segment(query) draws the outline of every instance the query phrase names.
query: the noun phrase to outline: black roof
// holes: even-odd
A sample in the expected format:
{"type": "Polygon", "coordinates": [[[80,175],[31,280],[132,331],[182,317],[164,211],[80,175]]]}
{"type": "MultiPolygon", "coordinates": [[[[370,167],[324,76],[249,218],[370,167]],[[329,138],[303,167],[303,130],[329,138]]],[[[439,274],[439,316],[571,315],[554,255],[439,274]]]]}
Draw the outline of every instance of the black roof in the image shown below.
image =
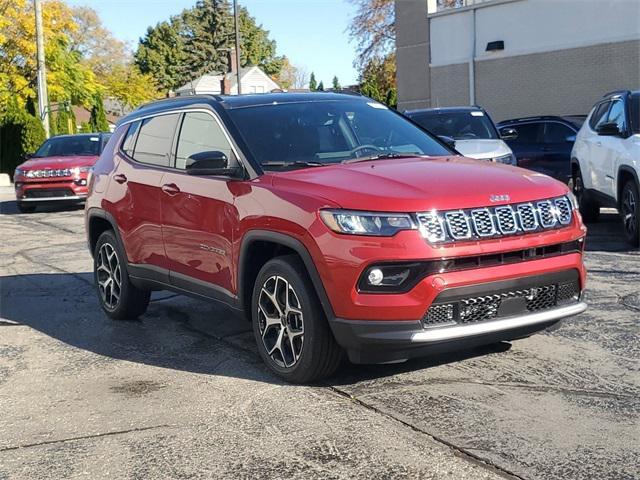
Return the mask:
{"type": "Polygon", "coordinates": [[[405,115],[409,115],[423,113],[444,113],[463,112],[480,111],[484,111],[482,107],[476,106],[454,106],[450,107],[440,107],[434,108],[416,109],[403,111],[405,115]]]}
{"type": "Polygon", "coordinates": [[[345,101],[354,99],[371,100],[355,92],[345,91],[341,92],[317,92],[289,93],[285,92],[257,94],[229,95],[192,95],[175,97],[149,103],[142,106],[120,119],[119,124],[146,115],[197,105],[211,105],[215,104],[226,109],[232,109],[275,104],[332,101],[345,101]]]}
{"type": "Polygon", "coordinates": [[[573,124],[574,125],[578,124],[578,126],[586,120],[586,115],[577,114],[575,115],[564,115],[554,116],[550,115],[544,116],[536,116],[524,117],[512,119],[508,119],[498,122],[498,125],[511,124],[523,123],[535,121],[543,121],[547,120],[562,121],[573,124]]]}

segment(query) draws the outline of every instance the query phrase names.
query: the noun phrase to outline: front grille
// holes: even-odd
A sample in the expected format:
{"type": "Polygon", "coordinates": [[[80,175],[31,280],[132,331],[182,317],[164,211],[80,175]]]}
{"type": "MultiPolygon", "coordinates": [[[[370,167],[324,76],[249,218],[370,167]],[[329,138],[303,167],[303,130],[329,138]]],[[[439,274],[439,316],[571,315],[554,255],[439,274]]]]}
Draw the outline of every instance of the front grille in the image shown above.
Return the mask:
{"type": "Polygon", "coordinates": [[[50,169],[28,170],[24,173],[27,178],[40,178],[63,177],[68,177],[73,175],[72,169],[50,169]]]}
{"type": "Polygon", "coordinates": [[[499,237],[559,228],[571,223],[573,214],[571,202],[566,196],[537,202],[466,210],[457,210],[441,212],[434,211],[417,214],[420,229],[426,239],[432,243],[440,243],[476,239],[499,237]]]}
{"type": "Polygon", "coordinates": [[[464,325],[537,312],[555,307],[559,305],[578,301],[580,293],[579,280],[574,280],[507,290],[497,292],[458,298],[454,301],[436,302],[428,309],[422,320],[424,328],[444,325],[442,324],[459,324],[464,325]]]}
{"type": "Polygon", "coordinates": [[[25,191],[24,198],[56,198],[71,197],[76,195],[72,190],[68,189],[29,189],[25,191]]]}

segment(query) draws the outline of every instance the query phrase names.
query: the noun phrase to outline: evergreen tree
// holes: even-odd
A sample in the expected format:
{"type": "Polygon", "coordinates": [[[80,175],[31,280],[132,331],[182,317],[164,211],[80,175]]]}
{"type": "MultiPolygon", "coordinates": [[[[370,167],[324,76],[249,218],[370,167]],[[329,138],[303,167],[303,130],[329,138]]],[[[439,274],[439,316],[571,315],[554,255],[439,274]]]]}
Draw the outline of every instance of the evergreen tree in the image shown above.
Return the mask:
{"type": "Polygon", "coordinates": [[[333,90],[338,91],[342,89],[337,76],[335,76],[333,77],[332,86],[333,90]]]}
{"type": "Polygon", "coordinates": [[[101,94],[95,94],[93,105],[91,109],[91,113],[89,122],[89,126],[92,132],[109,132],[109,126],[107,121],[102,98],[101,94]]]}
{"type": "Polygon", "coordinates": [[[322,81],[320,81],[319,85],[318,83],[317,91],[324,91],[324,86],[322,81]]]}
{"type": "Polygon", "coordinates": [[[396,88],[390,88],[387,92],[385,102],[388,107],[395,109],[397,108],[397,92],[396,88]]]}
{"type": "Polygon", "coordinates": [[[317,91],[318,89],[318,87],[317,80],[316,80],[314,72],[311,72],[309,83],[309,90],[312,91],[317,91]]]}

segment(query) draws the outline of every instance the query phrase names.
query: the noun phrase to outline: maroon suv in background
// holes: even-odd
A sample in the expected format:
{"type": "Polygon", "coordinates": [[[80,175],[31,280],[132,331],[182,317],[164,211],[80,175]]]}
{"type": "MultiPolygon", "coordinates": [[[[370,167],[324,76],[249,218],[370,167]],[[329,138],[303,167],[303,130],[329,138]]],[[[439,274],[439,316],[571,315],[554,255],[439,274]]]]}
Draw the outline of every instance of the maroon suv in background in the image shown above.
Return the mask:
{"type": "Polygon", "coordinates": [[[25,213],[33,213],[37,206],[63,203],[66,204],[81,203],[85,201],[88,191],[89,176],[94,165],[111,135],[110,133],[90,133],[88,134],[66,135],[56,136],[46,140],[34,154],[28,156],[27,160],[16,168],[14,175],[14,181],[17,205],[20,212],[25,213]]]}

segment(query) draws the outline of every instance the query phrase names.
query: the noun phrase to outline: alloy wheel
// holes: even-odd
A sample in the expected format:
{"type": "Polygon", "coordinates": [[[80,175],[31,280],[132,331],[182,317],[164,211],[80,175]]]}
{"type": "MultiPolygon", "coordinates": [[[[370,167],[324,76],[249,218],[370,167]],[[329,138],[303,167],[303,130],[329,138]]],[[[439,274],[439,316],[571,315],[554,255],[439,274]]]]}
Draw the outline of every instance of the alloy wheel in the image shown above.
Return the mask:
{"type": "Polygon", "coordinates": [[[284,278],[280,276],[271,276],[264,283],[261,289],[258,301],[258,324],[263,344],[267,353],[278,366],[286,368],[292,368],[298,361],[302,352],[304,340],[304,322],[302,308],[298,297],[292,285],[284,278]]]}
{"type": "Polygon", "coordinates": [[[625,228],[630,237],[634,236],[638,227],[637,216],[637,200],[633,188],[627,187],[622,200],[622,217],[625,228]]]}
{"type": "Polygon", "coordinates": [[[112,245],[105,243],[100,247],[96,261],[96,275],[98,287],[103,303],[106,307],[112,310],[116,308],[120,300],[122,279],[121,274],[121,268],[117,253],[112,245]]]}

